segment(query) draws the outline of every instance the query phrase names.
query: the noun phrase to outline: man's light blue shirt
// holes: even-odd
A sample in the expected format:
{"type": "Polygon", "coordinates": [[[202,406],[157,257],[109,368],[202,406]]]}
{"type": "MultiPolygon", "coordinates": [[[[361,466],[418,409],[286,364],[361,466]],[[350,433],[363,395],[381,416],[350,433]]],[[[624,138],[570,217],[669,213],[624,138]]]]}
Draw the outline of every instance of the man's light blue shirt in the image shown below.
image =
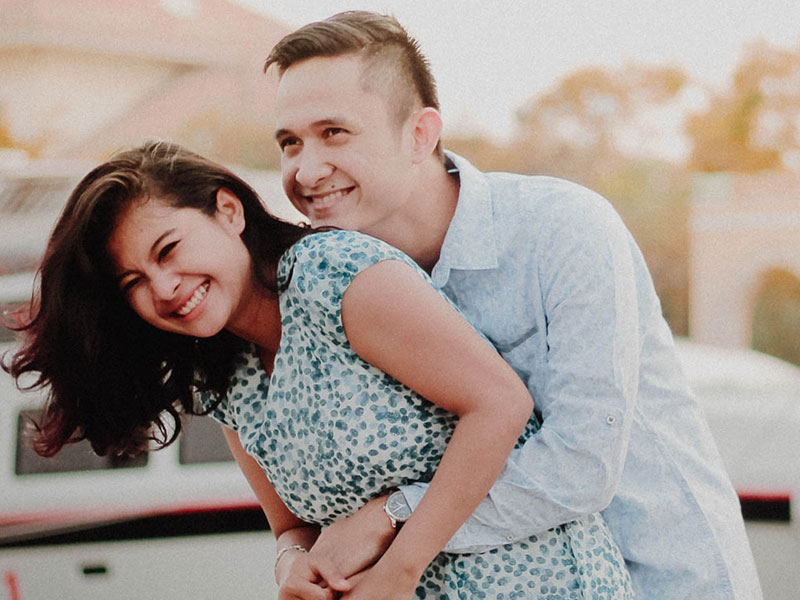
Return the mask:
{"type": "MultiPolygon", "coordinates": [[[[761,594],[739,504],[703,416],[687,386],[644,259],[626,227],[607,201],[584,187],[554,178],[480,172],[459,156],[449,155],[459,171],[460,191],[457,208],[432,277],[528,384],[543,428],[511,456],[503,474],[479,508],[447,545],[447,552],[472,552],[535,534],[589,513],[601,511],[626,559],[638,598],[657,600],[761,599],[761,594]]],[[[424,483],[402,488],[411,505],[416,507],[426,488],[424,483]]]]}

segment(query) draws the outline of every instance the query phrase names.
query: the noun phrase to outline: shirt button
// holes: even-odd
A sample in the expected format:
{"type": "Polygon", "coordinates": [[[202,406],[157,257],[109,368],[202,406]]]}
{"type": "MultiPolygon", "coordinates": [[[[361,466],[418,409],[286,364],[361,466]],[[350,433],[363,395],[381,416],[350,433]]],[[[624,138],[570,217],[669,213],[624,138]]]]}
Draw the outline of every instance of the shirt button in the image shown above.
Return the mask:
{"type": "Polygon", "coordinates": [[[606,419],[606,421],[608,425],[612,425],[615,424],[617,419],[616,418],[614,415],[608,415],[606,419]]]}

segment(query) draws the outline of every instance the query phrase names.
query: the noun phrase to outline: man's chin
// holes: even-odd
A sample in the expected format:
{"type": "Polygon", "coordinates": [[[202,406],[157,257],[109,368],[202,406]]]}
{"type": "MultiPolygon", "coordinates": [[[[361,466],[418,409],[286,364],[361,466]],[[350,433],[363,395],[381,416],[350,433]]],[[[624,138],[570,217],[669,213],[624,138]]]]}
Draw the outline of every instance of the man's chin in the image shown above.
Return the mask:
{"type": "Polygon", "coordinates": [[[309,222],[313,228],[331,227],[341,229],[355,229],[352,222],[352,219],[348,219],[346,215],[326,211],[326,214],[316,214],[309,216],[309,222]]]}

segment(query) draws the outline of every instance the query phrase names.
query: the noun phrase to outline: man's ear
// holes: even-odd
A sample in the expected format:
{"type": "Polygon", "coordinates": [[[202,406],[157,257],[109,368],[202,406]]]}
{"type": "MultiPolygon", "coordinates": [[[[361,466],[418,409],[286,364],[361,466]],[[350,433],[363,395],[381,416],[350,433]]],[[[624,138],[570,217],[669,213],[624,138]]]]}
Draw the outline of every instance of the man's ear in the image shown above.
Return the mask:
{"type": "Polygon", "coordinates": [[[230,228],[236,235],[240,235],[245,227],[245,220],[243,206],[241,202],[235,194],[230,190],[226,188],[220,188],[217,192],[216,196],[217,204],[217,215],[222,221],[225,226],[230,228]]]}
{"type": "Polygon", "coordinates": [[[425,107],[418,110],[412,115],[411,130],[413,145],[413,162],[418,163],[422,162],[432,155],[435,150],[440,138],[442,132],[443,124],[439,111],[432,107],[425,107]]]}

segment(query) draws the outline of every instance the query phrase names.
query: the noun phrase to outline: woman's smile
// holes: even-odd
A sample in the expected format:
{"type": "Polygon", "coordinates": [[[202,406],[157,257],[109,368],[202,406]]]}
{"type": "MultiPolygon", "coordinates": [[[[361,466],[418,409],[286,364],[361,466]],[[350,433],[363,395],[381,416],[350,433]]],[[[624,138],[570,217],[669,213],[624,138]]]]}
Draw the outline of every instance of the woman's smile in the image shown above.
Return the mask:
{"type": "Polygon", "coordinates": [[[195,313],[195,309],[200,305],[205,298],[208,292],[211,283],[207,281],[197,287],[197,288],[186,303],[175,311],[174,311],[178,316],[186,318],[195,313]]]}

